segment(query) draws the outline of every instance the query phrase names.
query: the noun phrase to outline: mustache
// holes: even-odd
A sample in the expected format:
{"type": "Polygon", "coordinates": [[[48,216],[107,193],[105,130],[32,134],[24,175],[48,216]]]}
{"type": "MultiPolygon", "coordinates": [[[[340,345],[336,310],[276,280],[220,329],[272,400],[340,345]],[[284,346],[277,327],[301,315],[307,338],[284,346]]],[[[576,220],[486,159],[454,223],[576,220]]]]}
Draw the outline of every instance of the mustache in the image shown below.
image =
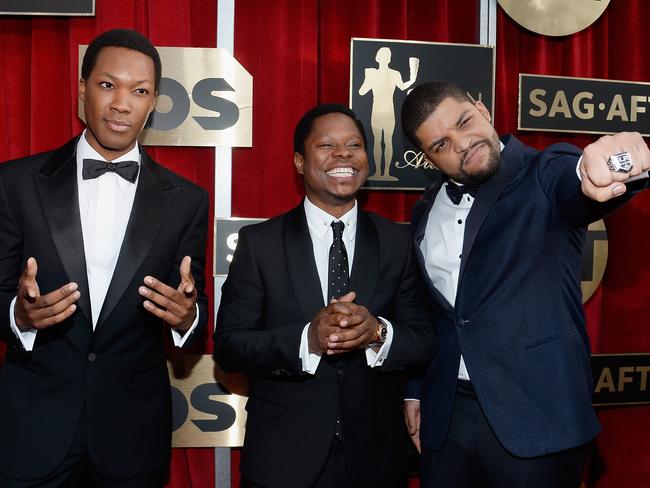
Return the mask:
{"type": "Polygon", "coordinates": [[[487,144],[490,142],[486,139],[481,139],[469,146],[463,151],[459,154],[461,154],[460,162],[462,168],[463,164],[464,166],[465,160],[471,150],[476,147],[482,144],[487,144]]]}

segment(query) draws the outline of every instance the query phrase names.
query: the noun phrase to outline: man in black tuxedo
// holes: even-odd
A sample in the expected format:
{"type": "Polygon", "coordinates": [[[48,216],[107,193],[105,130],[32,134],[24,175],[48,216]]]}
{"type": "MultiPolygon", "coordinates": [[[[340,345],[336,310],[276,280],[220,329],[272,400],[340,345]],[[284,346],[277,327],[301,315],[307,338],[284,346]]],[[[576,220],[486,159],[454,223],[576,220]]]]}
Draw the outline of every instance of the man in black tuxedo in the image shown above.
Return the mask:
{"type": "Polygon", "coordinates": [[[415,263],[413,246],[407,229],[376,215],[359,210],[355,197],[369,172],[363,128],[353,112],[341,105],[321,105],[307,112],[298,123],[294,135],[294,164],[303,177],[306,199],[289,212],[240,231],[237,246],[222,293],[215,334],[215,358],[225,370],[245,372],[250,380],[247,426],[240,468],[250,486],[271,488],[312,487],[402,487],[408,440],[401,410],[400,372],[406,365],[426,362],[435,348],[434,326],[424,287],[415,263]]]}
{"type": "Polygon", "coordinates": [[[76,478],[85,486],[134,487],[162,487],[170,457],[171,417],[170,390],[164,352],[163,329],[172,331],[174,344],[181,347],[208,319],[203,275],[208,203],[207,192],[156,164],[136,142],[154,106],[161,75],[161,66],[157,51],[146,38],[134,31],[114,30],[103,33],[90,43],[83,61],[78,97],[83,101],[87,127],[83,134],[54,151],[0,164],[0,337],[9,344],[0,376],[0,487],[73,486],[76,478]]]}
{"type": "Polygon", "coordinates": [[[525,146],[511,135],[499,140],[485,105],[470,98],[461,88],[446,82],[426,82],[413,90],[403,104],[402,121],[405,134],[440,172],[415,206],[412,221],[418,257],[436,312],[440,346],[425,375],[409,384],[405,408],[410,434],[422,452],[422,487],[578,487],[587,443],[600,431],[591,403],[592,387],[588,341],[581,302],[580,275],[583,244],[587,226],[629,200],[634,192],[647,187],[647,180],[624,183],[650,167],[650,152],[638,133],[626,133],[603,137],[581,151],[567,144],[556,144],[541,152],[525,146]]]}

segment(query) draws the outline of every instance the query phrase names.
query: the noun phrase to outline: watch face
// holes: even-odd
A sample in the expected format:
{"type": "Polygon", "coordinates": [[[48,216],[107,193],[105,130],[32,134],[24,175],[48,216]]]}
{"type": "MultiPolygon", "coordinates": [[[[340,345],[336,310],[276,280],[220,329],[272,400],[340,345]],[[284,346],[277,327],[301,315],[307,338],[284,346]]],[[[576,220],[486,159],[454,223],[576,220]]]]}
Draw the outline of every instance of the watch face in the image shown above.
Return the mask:
{"type": "Polygon", "coordinates": [[[380,333],[379,331],[380,337],[380,339],[382,343],[386,341],[387,337],[387,328],[383,323],[380,328],[380,333]]]}

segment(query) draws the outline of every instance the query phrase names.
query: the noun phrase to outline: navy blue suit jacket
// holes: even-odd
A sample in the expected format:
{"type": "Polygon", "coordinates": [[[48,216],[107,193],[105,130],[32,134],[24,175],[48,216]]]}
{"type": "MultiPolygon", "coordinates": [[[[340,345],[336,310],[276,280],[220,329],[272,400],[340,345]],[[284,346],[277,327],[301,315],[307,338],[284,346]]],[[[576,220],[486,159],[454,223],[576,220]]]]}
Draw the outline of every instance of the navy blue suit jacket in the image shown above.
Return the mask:
{"type": "MultiPolygon", "coordinates": [[[[513,136],[506,136],[499,173],[480,187],[466,222],[456,303],[450,305],[427,278],[430,295],[436,308],[439,348],[425,375],[407,385],[407,397],[421,398],[421,442],[426,448],[436,450],[444,442],[450,425],[461,351],[481,406],[498,439],[509,452],[519,457],[533,457],[581,445],[596,436],[600,428],[591,404],[592,390],[589,341],[585,329],[580,286],[581,257],[586,227],[631,198],[632,184],[626,195],[605,204],[596,203],[582,194],[575,168],[581,151],[565,143],[554,145],[541,152],[525,146],[513,136]]],[[[412,223],[419,262],[424,273],[424,259],[419,247],[424,235],[429,212],[444,181],[442,177],[430,185],[414,208],[412,223]]]]}

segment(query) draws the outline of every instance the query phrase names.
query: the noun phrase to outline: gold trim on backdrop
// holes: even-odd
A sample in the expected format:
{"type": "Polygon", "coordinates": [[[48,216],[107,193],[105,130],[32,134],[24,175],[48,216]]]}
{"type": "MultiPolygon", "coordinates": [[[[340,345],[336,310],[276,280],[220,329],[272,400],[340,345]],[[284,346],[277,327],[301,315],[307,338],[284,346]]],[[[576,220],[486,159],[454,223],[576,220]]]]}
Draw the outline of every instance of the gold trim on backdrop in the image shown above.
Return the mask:
{"type": "Polygon", "coordinates": [[[245,407],[248,393],[248,383],[244,375],[224,373],[214,361],[211,355],[178,354],[168,359],[167,364],[171,386],[182,393],[186,409],[175,409],[175,416],[180,412],[187,412],[183,423],[172,432],[172,447],[237,447],[243,445],[246,421],[245,407]],[[225,426],[216,424],[223,421],[218,414],[218,407],[235,415],[232,423],[226,430],[214,431],[225,426]],[[204,398],[194,393],[207,386],[209,390],[204,398]],[[203,404],[209,407],[207,412],[200,409],[203,404]],[[210,428],[210,422],[217,426],[210,428]],[[209,424],[203,427],[202,421],[209,424]],[[200,397],[193,399],[193,394],[200,397]],[[222,388],[216,388],[217,384],[222,388]],[[227,394],[225,390],[232,394],[227,394]]]}
{"type": "MultiPolygon", "coordinates": [[[[547,75],[528,73],[519,73],[518,77],[517,126],[518,130],[545,132],[605,135],[608,135],[630,129],[624,128],[617,130],[583,130],[564,128],[554,128],[532,127],[522,125],[522,111],[524,104],[523,95],[523,83],[524,77],[552,79],[577,81],[587,81],[605,84],[606,83],[616,83],[628,85],[650,86],[650,82],[613,79],[607,79],[587,77],[579,77],[555,75],[547,75]]],[[[650,136],[650,132],[640,132],[642,136],[646,137],[650,136]]]]}
{"type": "MultiPolygon", "coordinates": [[[[581,281],[582,303],[586,303],[593,295],[600,285],[606,268],[608,256],[608,239],[603,240],[594,240],[593,245],[592,276],[592,280],[588,281],[581,281]]],[[[588,231],[599,231],[606,232],[605,222],[602,219],[589,225],[588,231]]]]}
{"type": "Polygon", "coordinates": [[[539,34],[551,36],[566,36],[583,30],[595,22],[603,13],[609,4],[609,0],[498,0],[498,2],[509,17],[524,28],[539,34]]]}

